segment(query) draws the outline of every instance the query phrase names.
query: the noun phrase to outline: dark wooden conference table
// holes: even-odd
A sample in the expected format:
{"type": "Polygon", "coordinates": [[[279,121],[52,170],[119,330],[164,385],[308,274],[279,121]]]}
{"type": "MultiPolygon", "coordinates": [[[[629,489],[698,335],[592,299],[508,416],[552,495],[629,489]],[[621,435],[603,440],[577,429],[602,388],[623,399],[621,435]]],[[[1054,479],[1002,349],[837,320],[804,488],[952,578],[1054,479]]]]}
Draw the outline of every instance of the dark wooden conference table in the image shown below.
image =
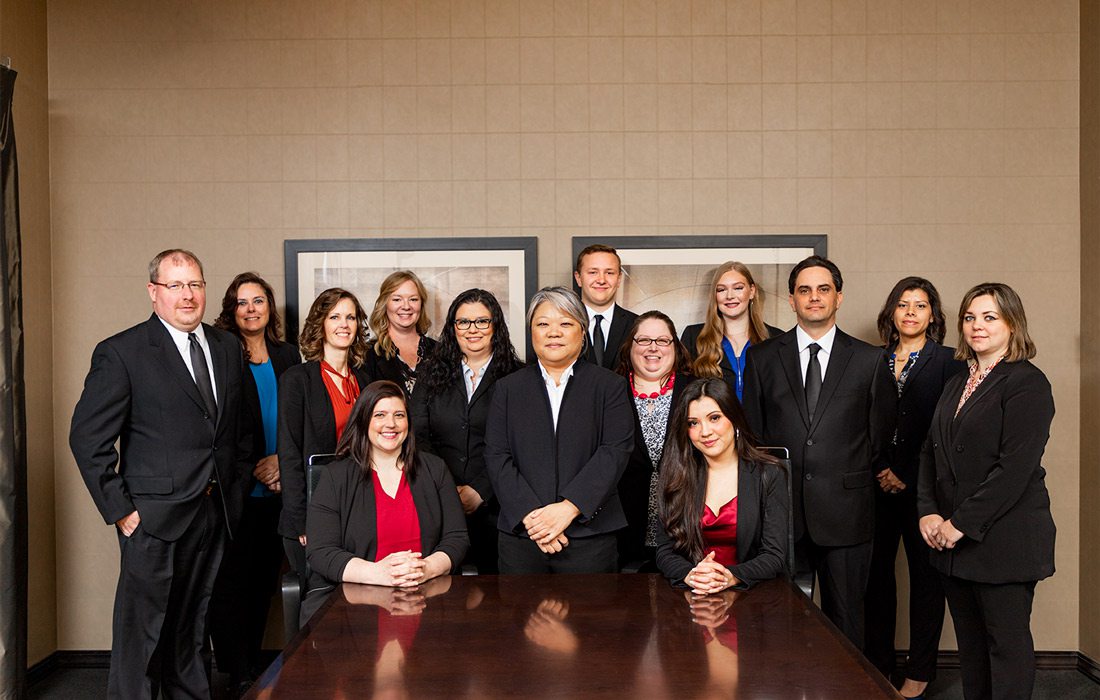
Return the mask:
{"type": "Polygon", "coordinates": [[[416,592],[353,584],[341,585],[253,687],[247,698],[447,697],[678,698],[710,697],[829,699],[900,698],[890,685],[789,581],[776,579],[748,591],[694,599],[655,574],[461,576],[437,578],[416,592]]]}

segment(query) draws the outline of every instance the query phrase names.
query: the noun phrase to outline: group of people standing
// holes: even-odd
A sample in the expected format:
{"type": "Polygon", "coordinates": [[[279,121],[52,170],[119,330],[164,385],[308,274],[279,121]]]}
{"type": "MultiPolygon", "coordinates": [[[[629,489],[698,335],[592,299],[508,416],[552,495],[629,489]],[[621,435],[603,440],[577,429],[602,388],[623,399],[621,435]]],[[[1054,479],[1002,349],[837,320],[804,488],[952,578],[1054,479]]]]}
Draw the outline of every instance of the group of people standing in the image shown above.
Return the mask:
{"type": "Polygon", "coordinates": [[[750,587],[782,573],[818,583],[823,611],[885,674],[894,671],[895,559],[900,539],[909,562],[911,644],[901,694],[918,698],[934,675],[945,595],[953,613],[967,698],[1029,696],[1035,668],[1029,621],[1035,583],[1053,573],[1054,528],[1040,462],[1054,411],[1049,382],[1029,361],[1035,353],[1019,296],[1004,284],[981,284],[964,295],[958,318],[959,350],[942,346],[947,324],[935,286],[918,276],[898,281],[879,314],[880,348],[851,337],[835,326],[844,280],[833,261],[812,255],[791,270],[787,291],[798,325],[786,332],[763,323],[764,291],[741,262],[718,266],[703,321],[682,331],[658,309],[635,315],[614,302],[623,272],[615,249],[597,244],[579,253],[573,277],[581,294],[559,286],[540,289],[528,303],[525,331],[535,358],[520,362],[497,298],[478,288],[457,295],[433,341],[424,285],[411,270],[387,276],[369,315],[351,291],[328,288],[312,302],[295,348],[282,341],[273,288],[255,273],[240,274],[229,284],[215,327],[202,324],[206,289],[200,261],[186,250],[166,250],[150,263],[151,319],[98,344],[72,424],[69,444],[101,514],[118,529],[122,560],[115,606],[110,692],[115,697],[155,697],[158,688],[209,692],[202,654],[208,631],[218,665],[245,688],[258,669],[264,626],[284,554],[300,578],[306,619],[340,581],[409,588],[467,565],[480,573],[525,574],[656,570],[697,596],[750,587]]]}

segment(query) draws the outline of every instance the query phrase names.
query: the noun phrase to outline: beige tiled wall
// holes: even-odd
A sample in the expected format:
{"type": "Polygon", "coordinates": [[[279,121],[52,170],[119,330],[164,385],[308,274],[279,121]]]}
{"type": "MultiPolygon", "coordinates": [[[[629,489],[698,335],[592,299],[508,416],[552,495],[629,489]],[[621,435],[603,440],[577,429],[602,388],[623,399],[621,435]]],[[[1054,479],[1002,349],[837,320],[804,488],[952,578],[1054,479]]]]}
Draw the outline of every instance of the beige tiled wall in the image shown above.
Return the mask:
{"type": "Polygon", "coordinates": [[[571,235],[823,232],[848,281],[841,325],[870,340],[874,316],[893,281],[906,274],[921,273],[936,281],[951,307],[971,284],[996,277],[1020,288],[1041,348],[1039,362],[1054,382],[1058,411],[1047,460],[1059,535],[1058,576],[1039,587],[1035,638],[1042,649],[1077,649],[1078,594],[1079,380],[1078,6],[1070,0],[440,0],[131,3],[58,0],[50,4],[50,73],[55,293],[55,325],[70,339],[54,352],[58,479],[59,586],[60,644],[67,648],[106,648],[113,575],[114,542],[78,481],[63,438],[94,341],[148,314],[140,273],[149,256],[168,245],[189,245],[205,260],[214,289],[242,269],[255,268],[282,286],[282,239],[314,237],[538,235],[541,283],[568,281],[571,235]]]}

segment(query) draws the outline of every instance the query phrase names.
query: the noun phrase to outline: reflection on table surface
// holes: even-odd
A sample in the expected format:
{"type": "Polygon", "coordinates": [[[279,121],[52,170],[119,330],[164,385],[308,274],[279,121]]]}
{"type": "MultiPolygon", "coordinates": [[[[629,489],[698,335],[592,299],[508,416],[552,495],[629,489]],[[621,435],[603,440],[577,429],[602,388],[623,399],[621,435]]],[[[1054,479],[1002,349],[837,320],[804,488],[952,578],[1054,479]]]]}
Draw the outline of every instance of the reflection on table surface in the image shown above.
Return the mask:
{"type": "Polygon", "coordinates": [[[658,575],[597,575],[442,577],[414,591],[348,584],[338,589],[256,685],[248,697],[267,698],[575,697],[778,698],[845,698],[900,697],[786,580],[775,580],[748,591],[699,598],[671,587],[658,575]]]}

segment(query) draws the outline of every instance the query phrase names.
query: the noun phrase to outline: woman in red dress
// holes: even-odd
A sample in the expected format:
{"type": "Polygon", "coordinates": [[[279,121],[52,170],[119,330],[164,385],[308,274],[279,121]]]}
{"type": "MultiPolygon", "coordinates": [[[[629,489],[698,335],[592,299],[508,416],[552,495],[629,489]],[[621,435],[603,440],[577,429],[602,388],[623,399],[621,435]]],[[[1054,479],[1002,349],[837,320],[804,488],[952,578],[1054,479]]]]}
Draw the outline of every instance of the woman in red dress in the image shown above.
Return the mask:
{"type": "Polygon", "coordinates": [[[785,475],[776,460],[757,448],[733,389],[724,381],[716,378],[695,381],[687,387],[672,417],[660,469],[659,524],[656,557],[658,568],[674,585],[686,586],[699,595],[713,594],[729,588],[745,589],[784,572],[788,547],[788,502],[785,475]]]}

